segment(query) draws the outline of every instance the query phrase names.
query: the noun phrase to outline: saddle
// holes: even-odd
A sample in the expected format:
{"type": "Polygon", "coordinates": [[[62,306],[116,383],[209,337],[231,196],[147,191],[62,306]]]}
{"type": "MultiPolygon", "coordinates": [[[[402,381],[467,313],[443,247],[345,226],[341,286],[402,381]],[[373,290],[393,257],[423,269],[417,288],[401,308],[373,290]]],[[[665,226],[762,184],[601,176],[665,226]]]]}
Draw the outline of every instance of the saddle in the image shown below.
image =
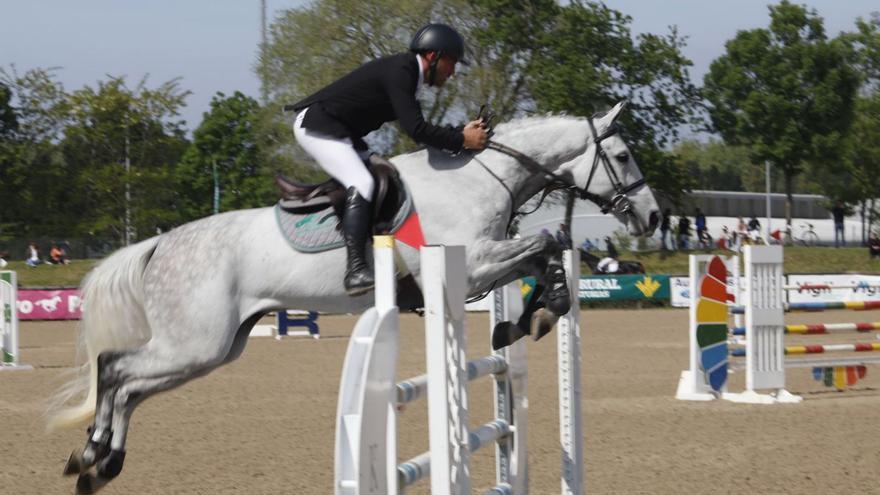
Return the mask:
{"type": "MultiPolygon", "coordinates": [[[[278,174],[275,179],[281,193],[279,206],[290,213],[305,214],[318,212],[331,207],[338,218],[342,218],[344,210],[346,193],[345,187],[334,179],[314,184],[303,184],[278,174]]],[[[382,235],[390,233],[394,218],[406,199],[403,184],[398,172],[392,163],[374,153],[365,163],[375,182],[374,196],[371,203],[373,211],[372,219],[373,233],[382,235]]],[[[340,223],[336,229],[342,228],[340,223]]]]}

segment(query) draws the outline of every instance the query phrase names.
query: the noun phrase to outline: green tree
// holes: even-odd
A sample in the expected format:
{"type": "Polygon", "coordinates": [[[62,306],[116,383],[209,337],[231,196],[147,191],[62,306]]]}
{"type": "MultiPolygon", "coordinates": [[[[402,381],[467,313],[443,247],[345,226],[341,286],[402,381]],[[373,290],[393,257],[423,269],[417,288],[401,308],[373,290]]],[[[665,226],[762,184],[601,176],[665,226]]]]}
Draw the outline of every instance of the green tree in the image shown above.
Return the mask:
{"type": "Polygon", "coordinates": [[[183,157],[176,172],[178,187],[181,193],[179,205],[184,216],[188,219],[209,215],[214,211],[213,204],[215,184],[218,188],[218,211],[224,211],[268,205],[275,197],[272,181],[271,159],[266,152],[265,140],[259,132],[260,107],[257,101],[237,91],[232,96],[226,97],[222,92],[215,95],[211,103],[211,108],[193,134],[193,140],[183,157]]]}
{"type": "MultiPolygon", "coordinates": [[[[597,2],[574,1],[562,6],[552,0],[420,0],[413,2],[356,2],[352,0],[318,0],[300,8],[288,10],[273,23],[271,38],[262,53],[258,69],[274,101],[294,102],[374,57],[405,51],[412,33],[424,23],[434,19],[452,24],[466,36],[471,64],[441,90],[421,92],[426,116],[431,121],[462,122],[483,103],[490,102],[504,120],[532,112],[567,112],[585,116],[606,109],[623,98],[629,99],[633,107],[625,116],[627,135],[651,184],[674,194],[688,184],[687,178],[664,149],[683,125],[694,122],[700,96],[686,74],[690,62],[680,53],[685,41],[673,30],[665,35],[641,35],[634,38],[629,29],[632,19],[597,2]]],[[[400,152],[413,149],[413,144],[392,129],[382,135],[380,151],[400,152]]]]}
{"type": "Polygon", "coordinates": [[[762,167],[754,165],[750,160],[748,150],[741,146],[731,146],[717,140],[711,140],[705,143],[693,140],[686,140],[675,146],[672,151],[679,167],[685,170],[692,177],[694,188],[707,190],[750,191],[764,191],[764,173],[762,167]]]}
{"type": "Polygon", "coordinates": [[[852,120],[854,100],[860,79],[851,65],[852,51],[844,40],[827,38],[821,17],[814,11],[783,0],[779,5],[770,6],[770,28],[741,31],[726,44],[726,53],[713,62],[704,80],[704,95],[711,104],[709,111],[713,125],[728,144],[749,146],[753,162],[762,163],[767,159],[784,173],[787,226],[791,226],[791,197],[795,177],[809,165],[822,166],[840,162],[843,138],[852,120]]]}
{"type": "Polygon", "coordinates": [[[111,77],[106,81],[99,81],[96,88],[87,86],[72,93],[69,98],[70,116],[61,145],[65,161],[77,181],[68,185],[70,193],[64,198],[78,215],[78,234],[114,238],[122,244],[152,235],[159,229],[163,230],[174,226],[181,220],[175,207],[176,191],[167,185],[172,183],[174,167],[182,155],[187,143],[178,111],[189,92],[180,89],[176,80],[167,81],[155,88],[148,88],[145,79],[132,89],[128,87],[123,77],[111,77]]]}
{"type": "Polygon", "coordinates": [[[868,92],[880,89],[880,12],[874,12],[869,19],[858,18],[856,22],[856,31],[849,33],[845,33],[841,35],[842,40],[846,42],[853,48],[854,62],[858,72],[863,77],[863,87],[868,92]]]}
{"type": "Polygon", "coordinates": [[[75,222],[71,220],[75,214],[66,210],[56,198],[69,186],[71,175],[58,152],[56,145],[67,117],[67,96],[52,69],[32,69],[20,75],[13,66],[8,70],[0,68],[0,83],[3,95],[0,110],[3,130],[0,134],[0,228],[6,238],[18,238],[67,235],[75,222]]]}
{"type": "Polygon", "coordinates": [[[532,47],[523,71],[526,75],[529,99],[534,101],[537,111],[569,112],[579,115],[590,115],[608,108],[624,98],[631,103],[623,118],[626,139],[635,153],[652,187],[675,197],[680,190],[691,186],[684,170],[678,167],[665,148],[677,139],[682,126],[697,122],[696,112],[700,101],[697,89],[690,81],[687,68],[692,64],[681,52],[685,42],[673,27],[666,35],[647,34],[633,35],[629,27],[633,19],[600,3],[574,1],[565,6],[557,6],[555,14],[547,18],[532,47]]]}

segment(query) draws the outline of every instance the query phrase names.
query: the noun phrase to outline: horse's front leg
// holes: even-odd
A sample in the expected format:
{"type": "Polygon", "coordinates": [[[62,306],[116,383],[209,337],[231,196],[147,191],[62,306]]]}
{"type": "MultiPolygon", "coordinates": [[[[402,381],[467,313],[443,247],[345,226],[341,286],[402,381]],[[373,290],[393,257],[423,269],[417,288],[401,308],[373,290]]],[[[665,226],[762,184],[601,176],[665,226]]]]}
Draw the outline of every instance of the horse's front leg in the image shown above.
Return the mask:
{"type": "Polygon", "coordinates": [[[535,276],[538,282],[532,295],[525,308],[522,316],[518,322],[506,322],[495,329],[493,333],[493,348],[503,348],[529,333],[536,340],[548,333],[560,316],[568,312],[571,306],[571,298],[561,258],[561,247],[552,237],[545,235],[537,235],[519,239],[475,243],[470,255],[472,264],[471,275],[471,286],[483,290],[494,285],[502,285],[527,275],[535,276]]]}

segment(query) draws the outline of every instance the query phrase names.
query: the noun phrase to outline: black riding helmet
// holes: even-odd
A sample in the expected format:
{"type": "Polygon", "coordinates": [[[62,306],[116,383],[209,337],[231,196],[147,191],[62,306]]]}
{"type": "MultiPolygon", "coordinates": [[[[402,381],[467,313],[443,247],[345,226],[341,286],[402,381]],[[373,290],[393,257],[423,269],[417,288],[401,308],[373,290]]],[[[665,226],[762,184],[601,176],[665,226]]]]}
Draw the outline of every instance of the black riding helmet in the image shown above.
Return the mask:
{"type": "Polygon", "coordinates": [[[424,26],[416,32],[410,44],[410,51],[417,53],[422,53],[430,51],[437,51],[443,54],[447,54],[457,59],[460,64],[470,65],[464,58],[465,52],[465,45],[463,37],[453,28],[445,24],[437,23],[432,23],[424,26]]]}

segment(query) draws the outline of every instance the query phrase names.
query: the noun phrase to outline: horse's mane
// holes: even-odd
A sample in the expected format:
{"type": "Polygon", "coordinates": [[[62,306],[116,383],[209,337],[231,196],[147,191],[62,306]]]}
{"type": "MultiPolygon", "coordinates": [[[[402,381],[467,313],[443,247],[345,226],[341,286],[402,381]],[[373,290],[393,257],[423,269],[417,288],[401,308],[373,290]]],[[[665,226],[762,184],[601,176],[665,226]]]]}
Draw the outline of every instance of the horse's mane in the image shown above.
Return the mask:
{"type": "Polygon", "coordinates": [[[496,136],[501,137],[510,136],[525,132],[530,132],[536,127],[543,127],[554,124],[560,125],[573,122],[582,121],[586,122],[586,118],[572,116],[565,114],[557,114],[549,113],[542,115],[536,115],[519,118],[499,124],[494,129],[496,136]]]}

